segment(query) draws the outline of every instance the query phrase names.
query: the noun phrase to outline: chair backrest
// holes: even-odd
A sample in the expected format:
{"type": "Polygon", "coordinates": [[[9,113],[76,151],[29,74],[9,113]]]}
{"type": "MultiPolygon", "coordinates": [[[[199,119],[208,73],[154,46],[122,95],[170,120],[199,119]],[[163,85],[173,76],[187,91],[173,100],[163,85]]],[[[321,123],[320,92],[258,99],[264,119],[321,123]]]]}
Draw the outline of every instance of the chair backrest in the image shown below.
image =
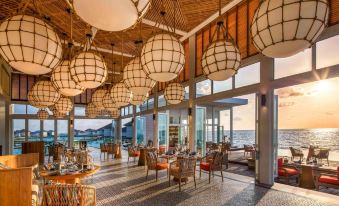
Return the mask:
{"type": "Polygon", "coordinates": [[[223,157],[223,153],[221,152],[214,152],[213,160],[211,165],[211,169],[214,170],[218,170],[222,169],[223,157]]]}
{"type": "Polygon", "coordinates": [[[296,148],[290,147],[290,152],[291,150],[292,156],[304,155],[303,154],[302,150],[296,148]]]}
{"type": "Polygon", "coordinates": [[[157,160],[157,153],[153,151],[147,151],[146,156],[146,160],[148,169],[152,169],[151,170],[156,168],[157,160]]]}
{"type": "Polygon", "coordinates": [[[231,144],[229,143],[222,143],[221,146],[221,152],[226,152],[230,150],[231,144]]]}
{"type": "Polygon", "coordinates": [[[339,178],[339,165],[337,168],[337,175],[339,178]]]}
{"type": "Polygon", "coordinates": [[[249,151],[253,150],[253,146],[252,145],[248,145],[244,144],[244,149],[245,151],[249,151]]]}
{"type": "Polygon", "coordinates": [[[194,176],[196,169],[196,158],[182,158],[177,160],[177,165],[179,168],[179,173],[180,173],[182,177],[187,177],[194,176]]]}
{"type": "Polygon", "coordinates": [[[129,146],[128,149],[128,154],[129,156],[133,156],[136,150],[136,148],[131,146],[129,146]]]}
{"type": "Polygon", "coordinates": [[[107,144],[103,143],[101,144],[100,145],[100,151],[103,152],[107,150],[107,144]]]}
{"type": "Polygon", "coordinates": [[[278,164],[278,168],[281,168],[283,165],[283,158],[281,157],[280,156],[277,160],[278,164]]]}
{"type": "Polygon", "coordinates": [[[107,143],[107,152],[110,153],[114,153],[114,145],[116,144],[111,143],[107,143]]]}
{"type": "Polygon", "coordinates": [[[318,156],[319,159],[327,159],[328,158],[330,149],[326,149],[322,148],[323,149],[320,149],[318,156]]]}
{"type": "Polygon", "coordinates": [[[75,206],[95,206],[96,204],[96,191],[95,187],[88,186],[76,184],[72,185],[66,184],[59,184],[55,185],[45,185],[43,189],[43,205],[46,206],[56,206],[60,205],[75,206]]]}

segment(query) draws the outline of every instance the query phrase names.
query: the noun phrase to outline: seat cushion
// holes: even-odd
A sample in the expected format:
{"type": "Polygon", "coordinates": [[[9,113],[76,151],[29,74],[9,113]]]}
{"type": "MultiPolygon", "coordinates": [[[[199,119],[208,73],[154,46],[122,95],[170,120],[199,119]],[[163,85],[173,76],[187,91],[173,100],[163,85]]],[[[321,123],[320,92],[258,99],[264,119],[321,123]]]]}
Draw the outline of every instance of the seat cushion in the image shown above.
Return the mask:
{"type": "Polygon", "coordinates": [[[279,158],[278,159],[278,166],[279,168],[283,166],[283,158],[281,157],[279,158]]]}
{"type": "Polygon", "coordinates": [[[161,170],[169,168],[168,167],[168,163],[157,163],[156,168],[157,170],[161,170]]]}
{"type": "Polygon", "coordinates": [[[337,177],[331,176],[321,175],[319,178],[319,182],[324,183],[330,184],[339,185],[339,178],[337,177]]]}
{"type": "Polygon", "coordinates": [[[297,175],[299,174],[298,170],[297,170],[293,168],[286,168],[282,167],[278,169],[278,175],[281,176],[290,176],[297,175]]]}
{"type": "Polygon", "coordinates": [[[139,157],[140,155],[140,151],[133,151],[131,154],[132,157],[139,157]]]}
{"type": "Polygon", "coordinates": [[[170,173],[173,174],[178,174],[179,172],[179,167],[171,167],[170,169],[170,173]]]}
{"type": "Polygon", "coordinates": [[[201,162],[200,164],[200,168],[203,170],[208,171],[210,170],[210,163],[206,162],[201,162]]]}

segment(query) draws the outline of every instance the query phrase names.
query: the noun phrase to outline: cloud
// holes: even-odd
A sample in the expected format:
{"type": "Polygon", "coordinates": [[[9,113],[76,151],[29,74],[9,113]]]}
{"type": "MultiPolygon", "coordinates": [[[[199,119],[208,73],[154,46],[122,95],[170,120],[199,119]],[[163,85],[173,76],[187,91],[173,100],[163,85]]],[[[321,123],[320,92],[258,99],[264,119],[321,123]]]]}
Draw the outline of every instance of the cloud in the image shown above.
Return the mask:
{"type": "Polygon", "coordinates": [[[336,113],[329,112],[324,113],[329,116],[334,115],[336,113]]]}
{"type": "Polygon", "coordinates": [[[280,102],[278,106],[279,107],[288,107],[292,106],[296,104],[296,102],[280,102]]]}
{"type": "Polygon", "coordinates": [[[305,94],[305,92],[303,88],[293,87],[289,87],[287,88],[278,89],[277,91],[277,95],[280,97],[278,98],[286,98],[291,97],[304,96],[305,94]]]}

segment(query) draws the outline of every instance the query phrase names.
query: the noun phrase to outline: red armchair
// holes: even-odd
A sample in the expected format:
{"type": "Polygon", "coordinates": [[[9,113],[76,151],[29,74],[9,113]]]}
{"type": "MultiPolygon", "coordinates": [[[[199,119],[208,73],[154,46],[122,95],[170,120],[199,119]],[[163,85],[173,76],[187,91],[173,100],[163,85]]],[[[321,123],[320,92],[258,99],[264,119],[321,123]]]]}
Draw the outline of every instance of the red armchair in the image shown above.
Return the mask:
{"type": "Polygon", "coordinates": [[[319,190],[319,187],[322,186],[329,188],[329,187],[332,188],[339,189],[339,165],[337,168],[337,173],[327,173],[323,172],[315,171],[316,175],[315,176],[315,180],[316,190],[319,190]]]}
{"type": "Polygon", "coordinates": [[[135,161],[137,156],[138,158],[140,155],[140,150],[139,152],[136,148],[132,147],[128,147],[128,162],[129,164],[129,160],[130,156],[132,158],[134,158],[134,163],[135,161]]]}
{"type": "Polygon", "coordinates": [[[295,178],[296,178],[296,182],[299,184],[300,177],[300,173],[298,169],[292,166],[283,166],[283,158],[278,158],[278,178],[283,179],[285,179],[286,183],[289,184],[289,180],[295,178]]]}
{"type": "Polygon", "coordinates": [[[209,182],[210,184],[211,175],[212,173],[214,177],[214,171],[219,171],[221,172],[222,182],[224,181],[223,174],[223,169],[222,165],[223,161],[223,153],[221,152],[213,152],[213,153],[209,155],[202,158],[201,157],[200,166],[200,179],[201,177],[201,171],[203,170],[208,172],[209,174],[209,182]]]}

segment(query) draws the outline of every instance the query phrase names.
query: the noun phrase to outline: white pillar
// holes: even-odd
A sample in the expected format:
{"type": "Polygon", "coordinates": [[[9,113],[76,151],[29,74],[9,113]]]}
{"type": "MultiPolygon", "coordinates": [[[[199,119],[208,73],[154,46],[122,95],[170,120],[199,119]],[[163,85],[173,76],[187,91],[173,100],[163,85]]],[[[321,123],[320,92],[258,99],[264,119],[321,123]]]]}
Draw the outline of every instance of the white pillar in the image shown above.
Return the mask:
{"type": "Polygon", "coordinates": [[[196,113],[196,106],[195,99],[196,95],[195,78],[195,74],[196,60],[195,56],[196,52],[196,39],[195,35],[192,35],[189,39],[189,68],[189,101],[188,99],[189,104],[189,108],[191,111],[191,115],[188,116],[188,124],[189,130],[188,134],[189,134],[188,140],[189,144],[189,148],[191,151],[195,151],[195,135],[196,127],[195,129],[196,113]]]}
{"type": "Polygon", "coordinates": [[[157,148],[158,148],[159,144],[157,143],[159,142],[158,139],[158,84],[156,84],[154,88],[154,99],[153,116],[152,115],[153,123],[153,146],[157,148]]]}
{"type": "Polygon", "coordinates": [[[133,117],[132,126],[133,133],[132,136],[132,144],[134,147],[137,143],[137,126],[136,128],[137,124],[136,110],[136,106],[133,106],[133,115],[132,119],[133,117]]]}
{"type": "MultiPolygon", "coordinates": [[[[69,124],[68,131],[68,145],[69,147],[73,147],[74,145],[74,106],[73,109],[70,111],[68,121],[68,126],[69,124]]],[[[74,101],[73,102],[74,104],[74,101]]]]}

